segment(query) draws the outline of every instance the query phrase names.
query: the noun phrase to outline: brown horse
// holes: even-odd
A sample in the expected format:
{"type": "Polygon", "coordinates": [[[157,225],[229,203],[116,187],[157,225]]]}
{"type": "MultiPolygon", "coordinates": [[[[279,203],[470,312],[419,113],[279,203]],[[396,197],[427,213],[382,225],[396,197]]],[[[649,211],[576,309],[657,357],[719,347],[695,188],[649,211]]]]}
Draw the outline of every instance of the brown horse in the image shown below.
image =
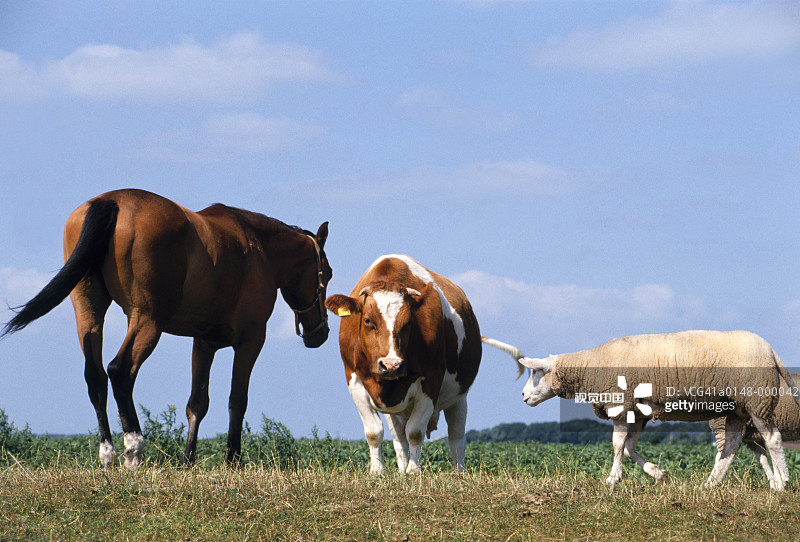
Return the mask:
{"type": "Polygon", "coordinates": [[[106,467],[116,460],[106,409],[109,378],[118,407],[124,436],[125,467],[138,466],[144,441],[132,397],[135,380],[141,365],[153,351],[162,333],[193,337],[191,394],[187,405],[188,437],[182,460],[190,464],[194,459],[199,425],[208,410],[210,369],[216,350],[232,345],[234,352],[226,459],[233,462],[240,456],[242,427],[251,372],[265,339],[267,321],[273,310],[279,289],[296,316],[296,329],[307,347],[314,348],[324,344],[329,332],[324,301],[332,272],[323,249],[328,233],[327,221],[321,225],[316,235],[259,214],[218,204],[194,213],[163,197],[140,190],[127,189],[105,193],[78,207],[67,219],[64,232],[65,265],[39,294],[19,309],[0,336],[17,331],[52,309],[69,294],[74,307],[80,343],[85,357],[85,376],[91,401],[96,411],[101,439],[99,457],[106,467]],[[117,354],[104,371],[102,359],[102,335],[104,316],[112,300],[121,306],[128,319],[127,334],[117,354]]]}

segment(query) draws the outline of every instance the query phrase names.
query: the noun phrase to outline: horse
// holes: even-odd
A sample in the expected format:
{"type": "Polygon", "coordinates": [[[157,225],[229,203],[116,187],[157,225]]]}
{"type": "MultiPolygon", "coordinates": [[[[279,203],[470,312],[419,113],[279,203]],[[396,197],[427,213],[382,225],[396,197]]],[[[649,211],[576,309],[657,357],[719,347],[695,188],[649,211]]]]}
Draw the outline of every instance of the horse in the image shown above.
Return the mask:
{"type": "Polygon", "coordinates": [[[329,331],[324,302],[332,271],[324,250],[329,225],[325,221],[315,234],[261,214],[216,203],[195,213],[161,196],[139,189],[122,189],[99,195],[80,206],[68,216],[63,233],[64,266],[36,296],[15,311],[15,316],[5,325],[0,337],[20,330],[71,296],[79,339],[85,360],[85,381],[98,421],[100,441],[99,460],[106,468],[115,463],[118,454],[113,444],[106,409],[109,379],[118,408],[124,436],[124,467],[135,468],[140,464],[144,440],[132,397],[136,376],[163,333],[193,337],[191,393],[186,408],[188,435],[181,461],[190,465],[195,459],[198,428],[208,409],[210,369],[217,349],[233,347],[234,356],[229,404],[229,420],[226,461],[234,464],[241,456],[241,435],[252,369],[266,339],[266,324],[275,306],[278,290],[295,315],[295,328],[307,348],[317,348],[326,341],[329,331]],[[102,334],[105,315],[112,301],[120,305],[128,320],[127,334],[117,354],[104,371],[102,356],[102,334]]]}

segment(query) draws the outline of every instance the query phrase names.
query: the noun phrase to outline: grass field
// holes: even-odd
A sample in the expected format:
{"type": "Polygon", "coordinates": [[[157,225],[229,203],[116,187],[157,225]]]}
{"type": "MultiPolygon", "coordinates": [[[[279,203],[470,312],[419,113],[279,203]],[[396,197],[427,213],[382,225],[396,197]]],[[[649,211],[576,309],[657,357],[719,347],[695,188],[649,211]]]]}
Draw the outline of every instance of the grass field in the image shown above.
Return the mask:
{"type": "Polygon", "coordinates": [[[800,531],[800,500],[794,491],[776,495],[762,484],[754,488],[751,480],[734,477],[720,488],[705,490],[700,475],[676,478],[660,484],[635,476],[612,489],[604,487],[600,477],[583,472],[542,473],[473,471],[461,476],[442,472],[427,472],[417,477],[384,476],[371,478],[364,470],[330,470],[315,468],[288,470],[250,466],[234,469],[224,467],[183,469],[148,465],[134,472],[51,465],[46,468],[5,467],[0,474],[0,540],[173,540],[177,541],[258,540],[793,540],[800,531]]]}
{"type": "MultiPolygon", "coordinates": [[[[583,445],[564,444],[471,442],[467,449],[467,474],[453,474],[445,442],[426,443],[423,450],[423,475],[406,478],[395,473],[391,443],[383,443],[389,474],[369,477],[367,444],[326,438],[295,439],[279,424],[266,419],[259,433],[247,433],[242,464],[231,468],[221,463],[225,438],[205,439],[198,448],[198,465],[187,469],[176,465],[183,431],[171,424],[168,414],[151,417],[144,465],[136,471],[99,468],[96,436],[46,439],[0,424],[0,540],[151,540],[155,541],[278,540],[666,540],[795,540],[800,534],[800,494],[794,489],[778,494],[769,490],[763,474],[748,450],[741,451],[723,486],[712,489],[702,487],[714,458],[715,448],[708,443],[640,444],[640,452],[669,470],[669,480],[656,483],[628,460],[623,481],[612,489],[602,485],[611,463],[611,443],[583,445]]],[[[786,451],[793,481],[800,473],[800,450],[786,451]]]]}

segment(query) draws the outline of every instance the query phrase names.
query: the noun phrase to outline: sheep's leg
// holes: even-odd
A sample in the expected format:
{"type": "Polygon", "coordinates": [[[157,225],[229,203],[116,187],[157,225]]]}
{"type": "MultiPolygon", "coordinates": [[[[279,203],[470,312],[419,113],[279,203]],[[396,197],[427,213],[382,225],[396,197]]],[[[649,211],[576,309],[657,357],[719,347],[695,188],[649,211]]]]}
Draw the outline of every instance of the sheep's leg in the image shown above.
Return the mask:
{"type": "Polygon", "coordinates": [[[714,429],[715,444],[717,449],[717,453],[715,457],[715,464],[720,460],[726,441],[724,427],[722,431],[714,429]]]}
{"type": "Polygon", "coordinates": [[[747,445],[753,452],[756,458],[762,467],[771,487],[773,484],[773,475],[772,468],[766,455],[764,447],[757,443],[752,442],[748,442],[747,445]]]}
{"type": "Polygon", "coordinates": [[[770,483],[770,487],[777,491],[783,491],[788,480],[788,469],[786,465],[782,442],[782,438],[779,430],[773,421],[767,421],[751,415],[754,424],[761,434],[764,439],[765,447],[769,451],[772,462],[773,472],[773,478],[770,483]]]}
{"type": "Polygon", "coordinates": [[[659,481],[663,481],[666,477],[666,473],[655,464],[642,457],[635,449],[636,444],[647,421],[646,419],[635,424],[635,429],[629,433],[625,443],[624,454],[635,462],[649,475],[659,481]]]}
{"type": "Polygon", "coordinates": [[[721,483],[724,478],[727,471],[732,463],[736,453],[741,443],[745,420],[735,416],[728,416],[725,421],[724,444],[721,451],[719,451],[716,457],[714,466],[706,482],[706,486],[713,486],[721,483]]]}
{"type": "Polygon", "coordinates": [[[614,420],[614,427],[612,437],[613,451],[614,451],[612,468],[609,475],[605,481],[606,486],[612,486],[618,482],[622,477],[622,462],[625,445],[628,435],[628,428],[627,423],[623,420],[614,420]]]}

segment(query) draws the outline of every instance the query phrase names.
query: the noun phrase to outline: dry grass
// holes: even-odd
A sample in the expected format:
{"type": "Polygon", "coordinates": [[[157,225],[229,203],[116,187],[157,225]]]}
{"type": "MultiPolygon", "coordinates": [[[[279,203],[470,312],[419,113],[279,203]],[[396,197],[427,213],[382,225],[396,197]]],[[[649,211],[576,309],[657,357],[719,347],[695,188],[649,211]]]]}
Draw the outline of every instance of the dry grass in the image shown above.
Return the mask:
{"type": "Polygon", "coordinates": [[[239,540],[620,540],[749,540],[787,539],[788,533],[800,533],[800,498],[793,490],[779,495],[762,488],[754,489],[748,480],[731,480],[718,489],[705,490],[699,478],[674,479],[661,484],[635,477],[608,490],[601,479],[580,473],[551,475],[470,473],[462,476],[429,472],[420,477],[372,477],[359,470],[334,473],[320,469],[282,471],[257,467],[180,469],[149,467],[134,472],[69,467],[32,470],[18,466],[0,470],[0,540],[163,540],[186,541],[239,540]]]}

